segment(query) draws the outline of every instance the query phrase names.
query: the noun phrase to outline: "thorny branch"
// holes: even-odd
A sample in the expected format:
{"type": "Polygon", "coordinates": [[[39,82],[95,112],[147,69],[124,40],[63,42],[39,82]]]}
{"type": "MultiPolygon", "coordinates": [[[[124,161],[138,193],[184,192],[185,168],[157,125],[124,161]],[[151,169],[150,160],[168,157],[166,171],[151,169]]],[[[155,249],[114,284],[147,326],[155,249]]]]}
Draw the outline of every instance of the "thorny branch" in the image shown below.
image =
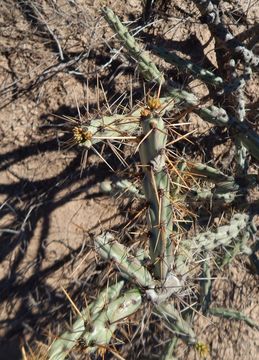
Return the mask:
{"type": "Polygon", "coordinates": [[[205,21],[208,25],[211,31],[221,42],[221,44],[229,50],[230,50],[234,57],[239,59],[244,62],[246,66],[250,66],[258,71],[259,65],[259,57],[246,47],[234,36],[232,34],[222,22],[220,16],[219,7],[210,0],[192,0],[196,4],[204,18],[205,21]]]}

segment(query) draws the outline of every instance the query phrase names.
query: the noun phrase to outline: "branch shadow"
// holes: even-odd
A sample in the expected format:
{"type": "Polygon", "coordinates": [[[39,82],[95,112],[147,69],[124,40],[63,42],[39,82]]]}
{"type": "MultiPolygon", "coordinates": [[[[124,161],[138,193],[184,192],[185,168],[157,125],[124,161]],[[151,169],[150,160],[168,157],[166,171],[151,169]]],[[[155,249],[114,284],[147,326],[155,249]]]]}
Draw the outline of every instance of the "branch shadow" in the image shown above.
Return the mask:
{"type": "MultiPolygon", "coordinates": [[[[16,337],[23,337],[29,334],[38,339],[43,336],[42,330],[55,325],[57,318],[70,312],[68,301],[64,295],[60,295],[60,290],[53,285],[49,285],[49,279],[58,271],[68,266],[73,268],[85,252],[91,250],[93,245],[89,239],[89,235],[84,234],[84,240],[78,246],[71,248],[58,234],[52,242],[61,243],[66,249],[65,255],[51,260],[47,258],[46,248],[50,245],[49,241],[52,213],[66,204],[81,196],[83,200],[102,199],[102,194],[91,191],[96,185],[110,175],[105,163],[90,164],[82,173],[81,168],[81,155],[75,155],[72,160],[56,174],[46,179],[42,173],[42,179],[31,180],[25,176],[16,176],[14,182],[0,183],[0,194],[5,200],[0,209],[0,215],[2,219],[7,219],[1,231],[0,246],[1,246],[0,261],[3,265],[4,271],[0,281],[0,304],[5,311],[5,315],[0,322],[0,328],[5,334],[5,339],[0,342],[1,348],[7,342],[16,337]],[[33,244],[35,248],[33,259],[30,255],[29,248],[35,240],[35,231],[40,226],[37,244],[33,244]],[[53,313],[53,318],[49,315],[53,313]]],[[[14,165],[18,165],[25,161],[30,161],[34,155],[57,153],[58,147],[56,139],[49,139],[43,142],[29,145],[1,154],[0,159],[1,163],[0,174],[10,171],[14,174],[10,168],[14,165]]],[[[100,227],[106,228],[115,216],[111,215],[93,227],[88,231],[93,232],[100,227]]],[[[107,153],[110,163],[116,171],[121,167],[113,153],[107,153]]],[[[80,286],[72,284],[69,288],[75,287],[77,293],[83,287],[87,294],[91,287],[87,282],[80,286]]],[[[64,135],[61,140],[66,140],[64,135]]]]}

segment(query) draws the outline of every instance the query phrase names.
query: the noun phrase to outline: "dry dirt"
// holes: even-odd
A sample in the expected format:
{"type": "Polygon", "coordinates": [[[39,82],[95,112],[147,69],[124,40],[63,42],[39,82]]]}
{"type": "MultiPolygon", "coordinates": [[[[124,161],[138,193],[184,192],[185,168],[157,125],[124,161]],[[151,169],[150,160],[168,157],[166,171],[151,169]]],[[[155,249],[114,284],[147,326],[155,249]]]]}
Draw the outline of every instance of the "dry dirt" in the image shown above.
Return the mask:
{"type": "MultiPolygon", "coordinates": [[[[122,52],[112,63],[108,63],[118,45],[98,11],[103,4],[109,5],[125,20],[137,23],[143,11],[141,1],[133,0],[125,2],[75,0],[34,0],[26,1],[2,0],[0,6],[0,131],[2,146],[0,150],[1,247],[0,280],[0,328],[2,339],[0,351],[0,359],[22,359],[22,347],[28,343],[33,347],[38,342],[48,343],[68,319],[71,313],[70,305],[60,287],[66,288],[78,305],[91,300],[97,290],[91,288],[94,280],[101,287],[105,285],[103,262],[96,267],[96,259],[91,235],[112,228],[117,231],[119,225],[124,223],[126,217],[117,201],[100,193],[98,183],[111,175],[110,169],[94,154],[89,154],[87,165],[83,170],[81,164],[84,153],[76,147],[69,147],[69,135],[65,125],[73,122],[73,118],[92,117],[105,109],[104,97],[100,89],[101,81],[109,99],[117,97],[133,85],[135,99],[141,99],[144,90],[135,69],[122,52]]],[[[161,13],[148,34],[149,39],[176,50],[184,56],[188,55],[193,61],[210,67],[217,66],[213,40],[206,25],[201,25],[198,20],[198,11],[191,1],[172,1],[174,7],[169,19],[161,13]]],[[[207,359],[252,360],[259,354],[259,333],[245,324],[213,317],[208,320],[197,314],[196,329],[199,338],[209,345],[210,351],[207,359]]],[[[258,287],[258,277],[250,267],[247,258],[239,258],[218,275],[213,286],[213,298],[214,304],[240,310],[255,320],[259,320],[258,287]]],[[[240,33],[256,22],[259,10],[258,1],[232,1],[225,9],[231,8],[233,32],[240,33]],[[237,21],[241,7],[248,18],[248,22],[237,21]]],[[[173,70],[171,74],[200,96],[206,95],[206,88],[186,75],[173,70]]],[[[210,153],[219,167],[228,162],[231,146],[216,144],[210,153]]],[[[246,97],[253,111],[258,106],[258,78],[254,77],[248,86],[246,97]]],[[[191,124],[188,130],[198,129],[197,135],[208,132],[211,127],[194,115],[189,118],[191,124]]],[[[178,349],[179,359],[196,359],[199,355],[182,344],[178,349]]],[[[128,359],[154,358],[131,352],[129,347],[128,359]]],[[[106,153],[110,162],[118,171],[119,165],[111,153],[106,153]]],[[[256,126],[256,119],[252,111],[247,114],[249,119],[256,126]]],[[[157,64],[165,67],[164,63],[156,59],[157,64]]],[[[109,351],[105,358],[113,358],[109,351]]],[[[203,155],[197,152],[196,160],[203,155]]]]}

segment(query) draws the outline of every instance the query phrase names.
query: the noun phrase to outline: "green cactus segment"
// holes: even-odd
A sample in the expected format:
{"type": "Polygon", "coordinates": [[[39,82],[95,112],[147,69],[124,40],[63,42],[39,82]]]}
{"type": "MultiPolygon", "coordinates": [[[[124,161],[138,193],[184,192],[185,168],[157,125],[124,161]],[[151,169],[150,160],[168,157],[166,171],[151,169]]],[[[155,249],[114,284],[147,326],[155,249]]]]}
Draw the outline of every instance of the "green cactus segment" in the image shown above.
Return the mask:
{"type": "Polygon", "coordinates": [[[94,145],[102,141],[116,139],[121,139],[126,138],[137,132],[139,125],[138,117],[140,116],[140,109],[127,116],[121,114],[117,114],[110,116],[104,116],[101,118],[91,120],[89,125],[83,125],[82,128],[85,131],[89,132],[91,135],[91,139],[85,140],[87,141],[78,142],[78,145],[89,149],[94,145]]]}
{"type": "Polygon", "coordinates": [[[259,135],[253,130],[245,123],[242,123],[233,118],[229,117],[224,109],[215,107],[216,106],[210,106],[212,107],[195,109],[194,112],[198,114],[202,119],[207,121],[215,125],[222,126],[227,126],[231,131],[232,137],[241,141],[244,146],[249,150],[252,156],[259,160],[259,135]]]}
{"type": "Polygon", "coordinates": [[[220,171],[219,170],[207,165],[200,163],[193,163],[189,162],[188,164],[187,162],[188,169],[193,173],[198,175],[205,176],[206,178],[216,182],[219,181],[226,181],[233,180],[233,177],[226,176],[225,174],[220,171]]]}
{"type": "Polygon", "coordinates": [[[197,340],[195,334],[192,329],[190,325],[185,321],[179,313],[174,307],[173,304],[167,303],[163,303],[156,306],[153,311],[157,315],[162,319],[168,328],[172,330],[175,334],[183,339],[190,344],[195,344],[197,340]]]}
{"type": "Polygon", "coordinates": [[[230,119],[226,111],[222,108],[217,107],[213,105],[210,105],[212,106],[194,109],[194,112],[198,114],[202,119],[214,125],[221,126],[221,127],[234,125],[235,123],[234,121],[230,119]]]}
{"type": "Polygon", "coordinates": [[[249,128],[249,126],[245,123],[235,123],[235,126],[233,127],[232,136],[234,136],[241,141],[244,146],[248,149],[252,156],[259,160],[259,136],[256,132],[249,128]]]}
{"type": "Polygon", "coordinates": [[[227,246],[231,243],[232,240],[239,236],[242,231],[247,228],[250,224],[249,216],[245,214],[236,214],[230,219],[230,224],[218,227],[215,232],[209,231],[206,232],[189,239],[182,241],[179,250],[178,254],[175,260],[175,274],[185,276],[189,273],[189,267],[194,255],[198,258],[202,251],[212,251],[216,248],[222,245],[227,246]]]}
{"type": "Polygon", "coordinates": [[[258,180],[257,175],[253,174],[249,174],[235,178],[231,176],[227,176],[220,171],[210,166],[198,163],[192,163],[188,162],[188,168],[191,173],[205,177],[216,184],[213,188],[209,189],[205,189],[193,188],[187,195],[190,199],[201,200],[218,200],[230,203],[234,201],[236,197],[243,193],[244,189],[249,190],[247,189],[252,188],[258,185],[258,180]]]}
{"type": "Polygon", "coordinates": [[[80,342],[83,342],[87,352],[90,353],[95,352],[99,344],[100,345],[108,345],[120,321],[135,313],[140,307],[142,303],[142,298],[140,293],[138,289],[131,289],[115,300],[109,303],[107,306],[99,315],[95,320],[91,322],[90,327],[91,327],[90,331],[86,331],[82,334],[80,338],[80,342]]]}
{"type": "Polygon", "coordinates": [[[113,260],[116,264],[122,273],[122,275],[135,281],[143,287],[146,288],[155,288],[155,283],[151,275],[145,267],[141,263],[137,258],[133,256],[128,254],[128,249],[124,246],[115,241],[112,235],[108,233],[99,236],[95,239],[96,251],[104,258],[108,260],[113,260]]]}
{"type": "Polygon", "coordinates": [[[100,183],[100,189],[104,194],[108,194],[115,195],[123,194],[128,197],[135,197],[139,199],[145,198],[144,197],[144,195],[140,193],[140,191],[133,183],[126,179],[121,179],[123,180],[118,180],[113,182],[108,180],[106,180],[100,183]]]}
{"type": "Polygon", "coordinates": [[[257,330],[259,330],[259,324],[258,324],[253,320],[242,313],[238,311],[231,309],[222,308],[218,307],[220,308],[211,308],[207,311],[212,315],[215,316],[222,317],[235,320],[243,321],[252,328],[254,328],[257,330]]]}
{"type": "Polygon", "coordinates": [[[237,174],[241,175],[246,174],[247,168],[248,163],[246,162],[248,161],[247,154],[247,149],[245,148],[240,140],[241,139],[236,139],[235,143],[236,149],[236,155],[235,153],[237,169],[237,174]]]}
{"type": "Polygon", "coordinates": [[[192,74],[192,75],[201,79],[205,82],[215,86],[222,86],[223,84],[223,80],[222,78],[217,76],[212,72],[208,70],[200,68],[199,66],[187,60],[184,60],[178,56],[178,55],[173,52],[170,52],[160,47],[152,47],[157,54],[167,62],[174,65],[180,70],[184,71],[185,72],[187,71],[192,74]]]}
{"type": "MultiPolygon", "coordinates": [[[[189,106],[193,107],[192,111],[199,115],[202,119],[214,125],[217,125],[222,127],[226,126],[230,127],[231,126],[238,129],[239,122],[234,119],[229,117],[226,111],[222,108],[217,107],[213,105],[206,107],[201,107],[199,99],[193,94],[189,92],[177,88],[173,88],[168,86],[167,89],[167,96],[170,96],[176,99],[180,102],[184,102],[185,106],[189,106]]],[[[252,131],[249,127],[248,132],[252,131]]]]}
{"type": "Polygon", "coordinates": [[[200,282],[201,290],[200,296],[201,300],[201,304],[203,313],[206,314],[208,309],[211,302],[211,288],[212,284],[210,268],[209,260],[207,259],[205,259],[203,265],[202,278],[200,282]]]}
{"type": "Polygon", "coordinates": [[[247,243],[251,235],[251,231],[252,230],[248,229],[247,230],[242,232],[242,236],[240,236],[240,237],[231,248],[228,247],[226,253],[221,261],[219,265],[222,267],[226,265],[226,264],[230,264],[233,259],[239,254],[243,254],[250,255],[252,254],[252,250],[247,245],[247,243]]]}
{"type": "Polygon", "coordinates": [[[78,340],[83,334],[85,331],[85,323],[90,321],[94,321],[102,311],[106,304],[116,299],[119,295],[122,288],[124,284],[124,281],[121,281],[111,286],[101,292],[98,297],[97,300],[90,304],[86,309],[82,310],[81,315],[77,319],[72,326],[71,330],[64,333],[56,340],[52,344],[49,351],[49,360],[62,360],[66,358],[66,357],[75,345],[78,340]]]}
{"type": "Polygon", "coordinates": [[[156,65],[152,62],[147,53],[142,50],[137,43],[134,38],[129,32],[126,26],[123,25],[118,17],[111,9],[107,7],[103,7],[102,12],[106,20],[116,34],[116,35],[132,57],[136,60],[139,66],[141,72],[144,78],[148,81],[154,81],[160,83],[164,83],[164,78],[162,73],[157,69],[156,65]]]}
{"type": "Polygon", "coordinates": [[[232,131],[232,135],[235,139],[239,139],[242,143],[250,152],[252,156],[259,160],[259,135],[245,123],[241,123],[234,118],[229,117],[226,111],[222,108],[217,107],[213,105],[208,107],[199,107],[199,101],[196,96],[189,92],[178,89],[168,88],[167,96],[172,96],[180,101],[184,101],[187,105],[193,107],[192,111],[198,115],[204,120],[214,125],[217,125],[222,127],[226,126],[232,131]]]}
{"type": "Polygon", "coordinates": [[[162,356],[162,360],[177,360],[177,359],[174,355],[175,350],[177,345],[178,339],[177,337],[173,337],[166,346],[164,352],[162,356]]]}
{"type": "Polygon", "coordinates": [[[142,117],[143,138],[139,150],[141,162],[145,176],[143,182],[143,189],[146,199],[149,204],[149,223],[151,231],[150,242],[150,253],[151,259],[154,265],[154,272],[156,277],[162,280],[166,279],[166,275],[170,269],[172,262],[172,242],[170,236],[172,232],[172,212],[170,198],[170,180],[165,165],[165,150],[167,139],[167,131],[161,117],[154,114],[151,116],[142,117]]]}
{"type": "Polygon", "coordinates": [[[179,102],[183,102],[188,106],[197,106],[199,105],[199,101],[197,97],[193,94],[184,90],[179,89],[170,87],[168,85],[167,92],[167,96],[170,96],[177,100],[179,102]]]}
{"type": "Polygon", "coordinates": [[[216,201],[224,202],[228,204],[234,201],[237,195],[237,192],[226,192],[224,188],[220,188],[206,189],[192,189],[188,194],[188,196],[189,200],[194,201],[205,201],[203,200],[210,201],[215,201],[214,205],[216,206],[216,201]]]}
{"type": "Polygon", "coordinates": [[[183,241],[184,246],[186,249],[189,241],[189,249],[193,255],[198,249],[202,250],[211,251],[217,247],[221,245],[227,245],[231,239],[235,238],[239,235],[240,231],[244,229],[248,225],[249,221],[249,216],[245,214],[235,214],[228,225],[221,226],[217,228],[215,232],[208,231],[199,235],[194,237],[190,240],[183,241]]]}
{"type": "Polygon", "coordinates": [[[250,174],[235,178],[231,176],[227,176],[217,169],[207,165],[198,163],[191,163],[187,163],[189,171],[193,174],[199,175],[205,177],[210,180],[216,184],[214,188],[210,189],[192,189],[188,196],[190,197],[194,197],[201,200],[207,199],[224,201],[227,203],[234,201],[237,196],[243,193],[244,189],[252,188],[258,185],[258,179],[256,174],[250,174]]]}
{"type": "MultiPolygon", "coordinates": [[[[83,136],[78,142],[76,136],[75,139],[79,146],[89,149],[94,145],[102,141],[106,141],[107,140],[112,141],[113,139],[123,141],[123,139],[128,140],[128,136],[129,137],[136,135],[140,127],[139,121],[141,112],[143,111],[144,107],[141,107],[127,114],[116,114],[109,116],[104,116],[100,118],[90,120],[89,125],[82,125],[82,131],[86,133],[92,135],[85,141],[83,136]]],[[[161,116],[167,111],[171,110],[174,106],[173,102],[171,97],[164,97],[160,98],[160,102],[163,107],[160,112],[161,116]]]]}

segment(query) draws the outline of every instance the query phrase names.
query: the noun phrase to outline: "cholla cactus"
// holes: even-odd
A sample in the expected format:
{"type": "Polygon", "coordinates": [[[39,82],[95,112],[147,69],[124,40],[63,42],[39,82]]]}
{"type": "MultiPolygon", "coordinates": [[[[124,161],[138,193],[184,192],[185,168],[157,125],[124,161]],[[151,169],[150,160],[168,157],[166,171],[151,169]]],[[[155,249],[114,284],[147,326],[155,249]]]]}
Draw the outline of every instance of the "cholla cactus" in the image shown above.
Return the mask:
{"type": "Polygon", "coordinates": [[[170,200],[170,179],[166,167],[166,160],[165,155],[167,139],[167,131],[163,120],[159,113],[161,105],[159,99],[153,98],[148,101],[148,107],[141,113],[141,121],[143,133],[139,150],[141,162],[145,175],[143,182],[143,190],[149,205],[149,217],[151,233],[150,238],[150,253],[151,259],[155,267],[154,272],[156,277],[164,281],[171,267],[173,251],[172,242],[170,237],[172,232],[172,212],[170,200]]]}
{"type": "Polygon", "coordinates": [[[64,333],[51,345],[49,352],[49,359],[54,360],[65,360],[71,351],[78,346],[83,346],[87,353],[95,352],[99,345],[109,344],[111,338],[118,325],[119,321],[132,314],[138,310],[142,302],[141,295],[138,289],[132,289],[119,296],[121,290],[125,282],[121,281],[116,284],[107,288],[101,292],[96,301],[92,303],[89,307],[84,310],[73,325],[71,330],[64,333]]]}
{"type": "MultiPolygon", "coordinates": [[[[250,234],[254,232],[251,214],[237,213],[232,216],[228,225],[221,226],[214,230],[209,230],[187,239],[179,241],[180,237],[174,227],[172,198],[180,197],[179,185],[183,176],[189,172],[207,179],[216,186],[212,189],[189,189],[186,198],[193,196],[197,198],[214,200],[219,197],[227,202],[234,202],[243,185],[246,189],[255,186],[258,182],[257,176],[239,172],[239,177],[227,175],[211,166],[199,164],[181,159],[180,166],[176,169],[177,177],[176,181],[172,180],[167,152],[169,132],[164,116],[166,110],[171,110],[175,103],[182,102],[182,107],[189,107],[204,120],[218,126],[229,128],[233,133],[239,151],[241,147],[247,149],[255,158],[259,159],[259,137],[245,122],[229,114],[225,109],[214,106],[205,107],[199,106],[199,100],[191,93],[173,87],[150,59],[147,53],[143,52],[133,37],[112,10],[105,6],[103,13],[106,19],[127,51],[136,62],[145,80],[156,83],[166,96],[149,97],[145,106],[140,107],[128,114],[116,114],[91,120],[87,126],[75,127],[73,131],[74,140],[82,147],[88,149],[93,148],[101,141],[109,140],[134,141],[139,152],[141,166],[144,176],[141,190],[127,180],[117,180],[113,186],[111,182],[102,183],[101,187],[104,192],[117,193],[121,189],[125,194],[125,189],[133,196],[145,201],[145,205],[148,209],[149,241],[148,267],[128,249],[117,241],[111,233],[104,233],[95,238],[95,247],[98,254],[107,261],[112,261],[121,276],[129,282],[134,288],[121,294],[125,282],[120,282],[100,294],[98,300],[90,305],[89,310],[82,311],[82,317],[74,323],[72,331],[64,334],[52,344],[49,354],[52,360],[63,359],[82,338],[88,353],[94,352],[98,346],[108,344],[117,326],[117,321],[134,313],[141,307],[145,307],[147,298],[151,303],[153,313],[159,317],[171,331],[189,344],[194,345],[201,354],[207,351],[207,347],[199,342],[188,320],[176,309],[173,299],[174,295],[180,297],[188,293],[188,283],[192,281],[192,269],[197,259],[222,247],[240,245],[232,252],[233,256],[239,252],[250,254],[251,249],[246,246],[250,234]],[[92,325],[92,331],[84,327],[85,319],[92,325]],[[107,302],[103,302],[103,295],[107,296],[107,302]]],[[[170,63],[175,63],[180,68],[184,67],[194,75],[227,93],[229,86],[225,88],[223,79],[182,59],[161,49],[155,50],[170,63]]],[[[215,6],[209,1],[195,1],[203,13],[215,14],[216,18],[209,23],[214,29],[222,30],[223,26],[220,21],[215,6]]],[[[242,55],[244,62],[254,67],[258,66],[256,56],[248,58],[244,48],[228,44],[231,51],[242,55]]],[[[208,294],[211,283],[203,288],[201,308],[208,313],[210,302],[208,294]]],[[[243,317],[220,309],[211,311],[213,315],[231,316],[248,321],[243,317]]],[[[245,163],[246,151],[243,151],[239,166],[245,163]]],[[[204,268],[209,275],[210,265],[207,261],[204,268]]]]}

